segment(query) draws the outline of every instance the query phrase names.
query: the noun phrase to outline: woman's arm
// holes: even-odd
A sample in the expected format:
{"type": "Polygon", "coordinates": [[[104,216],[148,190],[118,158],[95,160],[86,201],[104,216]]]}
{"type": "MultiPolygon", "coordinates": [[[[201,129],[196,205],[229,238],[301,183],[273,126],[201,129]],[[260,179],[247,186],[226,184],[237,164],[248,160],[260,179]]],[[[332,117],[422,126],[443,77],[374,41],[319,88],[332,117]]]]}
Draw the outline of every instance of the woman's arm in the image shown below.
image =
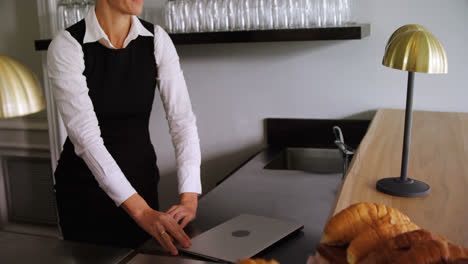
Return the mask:
{"type": "Polygon", "coordinates": [[[183,73],[180,66],[179,59],[175,48],[168,34],[160,26],[155,26],[155,56],[158,67],[158,84],[161,98],[166,112],[166,116],[169,126],[169,130],[175,150],[176,161],[177,165],[178,189],[180,196],[180,204],[170,208],[168,213],[172,215],[177,222],[181,221],[183,227],[195,218],[198,202],[198,195],[201,194],[200,168],[201,158],[199,140],[196,123],[196,118],[192,110],[192,106],[183,73]]]}
{"type": "Polygon", "coordinates": [[[85,76],[83,74],[85,66],[82,48],[80,44],[72,37],[68,31],[61,31],[54,39],[50,45],[47,53],[48,73],[52,90],[53,90],[56,104],[63,120],[69,137],[75,148],[76,154],[83,159],[95,177],[99,185],[118,206],[136,192],[128,181],[117,164],[104,145],[97,119],[92,102],[88,94],[88,89],[85,76]]]}

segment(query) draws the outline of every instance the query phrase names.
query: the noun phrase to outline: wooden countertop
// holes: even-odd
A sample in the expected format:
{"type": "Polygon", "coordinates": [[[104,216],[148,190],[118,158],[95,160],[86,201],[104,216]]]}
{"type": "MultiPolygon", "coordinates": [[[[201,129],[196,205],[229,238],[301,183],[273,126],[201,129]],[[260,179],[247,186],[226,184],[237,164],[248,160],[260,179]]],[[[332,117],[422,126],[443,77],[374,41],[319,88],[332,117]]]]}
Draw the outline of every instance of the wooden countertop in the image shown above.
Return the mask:
{"type": "Polygon", "coordinates": [[[468,113],[458,113],[414,111],[409,159],[408,177],[424,181],[432,187],[429,196],[418,198],[403,198],[391,196],[378,192],[375,186],[378,179],[389,177],[400,177],[404,124],[404,110],[381,109],[377,113],[358,149],[337,198],[333,212],[335,214],[350,205],[357,202],[373,202],[385,204],[399,209],[410,217],[417,224],[421,227],[445,236],[457,244],[468,248],[468,113]]]}

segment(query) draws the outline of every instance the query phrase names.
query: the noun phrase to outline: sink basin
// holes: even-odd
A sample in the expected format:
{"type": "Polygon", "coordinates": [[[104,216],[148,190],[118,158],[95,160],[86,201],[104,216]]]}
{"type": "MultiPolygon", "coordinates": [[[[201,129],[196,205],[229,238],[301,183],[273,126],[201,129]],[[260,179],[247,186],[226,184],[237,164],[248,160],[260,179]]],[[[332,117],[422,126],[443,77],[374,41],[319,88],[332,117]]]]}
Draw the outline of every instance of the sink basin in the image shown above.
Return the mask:
{"type": "Polygon", "coordinates": [[[311,148],[285,148],[281,153],[266,165],[263,169],[278,170],[297,170],[315,173],[325,174],[332,173],[343,173],[344,160],[341,152],[337,149],[311,148]]]}

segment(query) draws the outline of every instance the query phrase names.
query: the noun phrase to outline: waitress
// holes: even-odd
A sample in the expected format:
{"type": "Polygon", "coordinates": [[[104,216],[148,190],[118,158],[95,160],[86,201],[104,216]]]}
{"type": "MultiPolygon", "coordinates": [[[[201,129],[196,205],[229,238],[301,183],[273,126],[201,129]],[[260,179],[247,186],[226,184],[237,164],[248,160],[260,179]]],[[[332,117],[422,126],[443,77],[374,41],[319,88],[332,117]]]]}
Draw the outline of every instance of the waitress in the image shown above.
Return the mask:
{"type": "Polygon", "coordinates": [[[135,248],[152,236],[171,254],[178,254],[174,242],[188,248],[191,242],[183,229],[196,215],[198,196],[201,192],[200,175],[200,150],[195,118],[175,48],[169,36],[162,28],[136,18],[142,11],[144,0],[97,0],[95,7],[90,10],[85,19],[58,33],[48,49],[48,72],[57,105],[68,133],[55,173],[57,201],[60,225],[64,239],[135,248]],[[159,173],[156,163],[156,155],[150,139],[149,122],[155,91],[159,92],[165,109],[177,161],[178,188],[180,195],[180,203],[171,207],[167,212],[158,211],[157,185],[159,181],[159,173]]]}

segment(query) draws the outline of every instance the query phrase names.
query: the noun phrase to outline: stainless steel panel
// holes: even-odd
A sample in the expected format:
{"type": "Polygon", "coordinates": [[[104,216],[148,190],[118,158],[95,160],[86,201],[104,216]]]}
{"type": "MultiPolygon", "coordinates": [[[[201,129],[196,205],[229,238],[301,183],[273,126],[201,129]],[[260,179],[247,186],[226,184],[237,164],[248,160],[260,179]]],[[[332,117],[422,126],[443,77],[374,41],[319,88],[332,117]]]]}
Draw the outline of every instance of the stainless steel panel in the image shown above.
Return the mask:
{"type": "Polygon", "coordinates": [[[57,225],[56,208],[55,197],[53,189],[52,176],[52,172],[50,166],[50,159],[25,157],[6,157],[3,164],[6,183],[8,207],[8,220],[11,222],[24,222],[36,224],[48,224],[57,225]]]}

